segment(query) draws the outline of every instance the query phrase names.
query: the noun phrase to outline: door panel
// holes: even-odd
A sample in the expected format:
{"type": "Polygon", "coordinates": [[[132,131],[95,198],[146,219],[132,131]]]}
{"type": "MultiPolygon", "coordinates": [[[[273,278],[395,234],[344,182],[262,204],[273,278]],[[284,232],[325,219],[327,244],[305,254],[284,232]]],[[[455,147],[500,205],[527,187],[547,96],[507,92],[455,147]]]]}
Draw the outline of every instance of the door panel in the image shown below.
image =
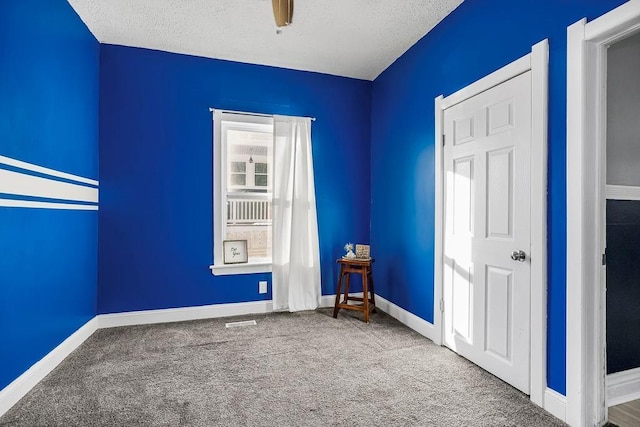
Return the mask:
{"type": "Polygon", "coordinates": [[[454,130],[455,134],[454,139],[454,145],[461,145],[470,142],[474,140],[474,119],[472,115],[467,117],[462,117],[454,121],[454,130]]]}
{"type": "Polygon", "coordinates": [[[492,238],[512,238],[513,222],[513,190],[512,186],[513,178],[513,148],[508,148],[487,153],[487,216],[488,220],[487,229],[487,237],[492,238]]]}
{"type": "Polygon", "coordinates": [[[455,234],[463,238],[470,238],[473,232],[473,190],[472,186],[473,180],[473,167],[474,159],[471,157],[454,159],[454,183],[453,196],[455,200],[452,208],[454,209],[453,216],[455,234]]]}
{"type": "Polygon", "coordinates": [[[524,392],[529,393],[530,349],[530,262],[527,255],[523,263],[510,258],[513,251],[530,252],[530,177],[531,109],[531,78],[527,72],[445,110],[444,115],[445,146],[444,151],[445,184],[444,299],[443,331],[445,345],[524,392]]]}
{"type": "Polygon", "coordinates": [[[512,314],[512,307],[511,300],[513,280],[513,272],[508,270],[493,266],[486,266],[486,293],[487,297],[486,324],[487,325],[485,349],[497,356],[509,361],[511,353],[511,335],[510,330],[512,314]]]}

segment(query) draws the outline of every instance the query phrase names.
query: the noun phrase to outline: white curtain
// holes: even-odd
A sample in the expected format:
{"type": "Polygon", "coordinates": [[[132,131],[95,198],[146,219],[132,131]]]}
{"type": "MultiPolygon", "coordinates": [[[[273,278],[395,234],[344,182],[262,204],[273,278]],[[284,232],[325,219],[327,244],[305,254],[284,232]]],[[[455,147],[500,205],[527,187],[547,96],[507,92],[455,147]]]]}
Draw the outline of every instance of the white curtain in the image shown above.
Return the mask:
{"type": "Polygon", "coordinates": [[[311,120],[306,118],[274,116],[274,154],[272,264],[272,290],[274,310],[287,310],[291,311],[310,310],[319,307],[321,295],[319,247],[311,141],[311,120]]]}

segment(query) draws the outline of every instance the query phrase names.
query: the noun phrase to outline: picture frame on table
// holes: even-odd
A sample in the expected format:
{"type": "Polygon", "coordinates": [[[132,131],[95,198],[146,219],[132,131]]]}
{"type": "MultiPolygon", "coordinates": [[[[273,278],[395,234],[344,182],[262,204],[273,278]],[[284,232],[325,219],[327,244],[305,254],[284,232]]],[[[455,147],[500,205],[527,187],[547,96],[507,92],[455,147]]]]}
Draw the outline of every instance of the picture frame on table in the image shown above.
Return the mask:
{"type": "Polygon", "coordinates": [[[370,245],[356,244],[355,247],[356,259],[363,259],[367,260],[370,259],[370,245]]]}

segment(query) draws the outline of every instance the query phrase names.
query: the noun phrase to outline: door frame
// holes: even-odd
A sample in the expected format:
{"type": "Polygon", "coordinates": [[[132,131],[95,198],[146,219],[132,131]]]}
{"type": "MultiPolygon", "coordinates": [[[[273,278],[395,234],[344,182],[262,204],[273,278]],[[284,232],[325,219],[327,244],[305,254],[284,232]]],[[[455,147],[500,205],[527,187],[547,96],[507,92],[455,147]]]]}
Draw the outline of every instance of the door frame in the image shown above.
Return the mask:
{"type": "Polygon", "coordinates": [[[532,46],[531,52],[464,88],[446,97],[442,95],[435,98],[435,196],[436,200],[435,219],[434,312],[434,342],[441,346],[443,333],[442,307],[443,303],[444,185],[443,151],[444,121],[444,110],[523,73],[531,71],[532,94],[531,149],[531,293],[530,386],[530,398],[533,403],[543,407],[564,420],[564,402],[561,396],[555,392],[547,389],[546,376],[547,260],[547,129],[548,103],[548,40],[546,39],[532,46]]]}
{"type": "Polygon", "coordinates": [[[567,369],[566,379],[567,421],[571,426],[600,425],[606,421],[606,352],[605,271],[601,259],[605,247],[606,151],[606,49],[608,45],[640,30],[640,0],[632,0],[588,23],[585,18],[567,27],[567,211],[567,251],[566,255],[567,317],[566,345],[567,369]]]}

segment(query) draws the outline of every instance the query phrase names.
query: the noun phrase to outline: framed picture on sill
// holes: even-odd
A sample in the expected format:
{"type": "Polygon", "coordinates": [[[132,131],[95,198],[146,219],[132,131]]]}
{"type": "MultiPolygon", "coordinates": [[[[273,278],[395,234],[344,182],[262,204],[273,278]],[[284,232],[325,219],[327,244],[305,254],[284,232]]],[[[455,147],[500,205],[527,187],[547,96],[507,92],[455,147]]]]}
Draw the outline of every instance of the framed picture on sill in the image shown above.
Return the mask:
{"type": "Polygon", "coordinates": [[[248,259],[247,240],[223,240],[223,260],[224,264],[234,264],[247,263],[248,259]]]}

